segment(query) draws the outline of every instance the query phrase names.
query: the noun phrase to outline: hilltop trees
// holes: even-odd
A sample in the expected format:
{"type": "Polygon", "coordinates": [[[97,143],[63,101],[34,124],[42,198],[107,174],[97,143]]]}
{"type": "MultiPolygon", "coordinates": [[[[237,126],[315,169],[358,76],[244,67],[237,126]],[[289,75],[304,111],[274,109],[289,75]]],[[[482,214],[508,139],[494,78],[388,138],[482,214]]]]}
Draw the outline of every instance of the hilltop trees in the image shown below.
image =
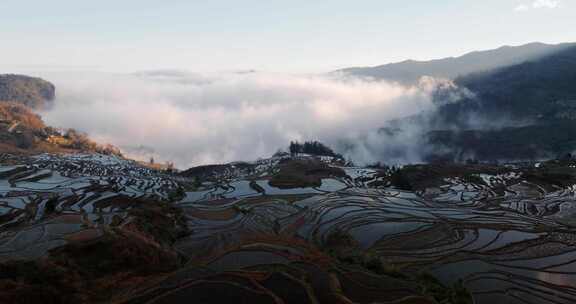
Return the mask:
{"type": "Polygon", "coordinates": [[[318,141],[307,141],[302,144],[297,141],[291,141],[290,143],[289,150],[292,155],[302,153],[320,156],[329,156],[338,158],[343,159],[343,156],[334,152],[331,148],[318,141]]]}

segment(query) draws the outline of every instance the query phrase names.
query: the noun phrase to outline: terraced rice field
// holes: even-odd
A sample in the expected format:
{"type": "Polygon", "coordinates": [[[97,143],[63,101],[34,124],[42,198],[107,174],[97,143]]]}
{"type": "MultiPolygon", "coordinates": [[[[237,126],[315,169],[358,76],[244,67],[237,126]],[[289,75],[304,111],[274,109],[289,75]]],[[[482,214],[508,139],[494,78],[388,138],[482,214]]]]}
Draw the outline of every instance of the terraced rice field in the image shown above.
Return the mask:
{"type": "Polygon", "coordinates": [[[6,157],[0,169],[0,262],[41,259],[70,244],[92,242],[136,222],[139,216],[135,212],[145,200],[169,205],[178,210],[180,224],[188,231],[175,237],[169,246],[178,258],[179,266],[155,273],[111,295],[114,302],[137,303],[187,303],[192,299],[200,303],[393,303],[433,303],[445,300],[449,303],[472,303],[467,294],[477,303],[576,303],[576,206],[573,187],[552,187],[526,181],[520,171],[503,174],[482,174],[473,179],[446,176],[441,185],[415,191],[403,191],[386,185],[385,178],[376,169],[342,168],[346,177],[324,177],[320,187],[282,189],[271,186],[268,181],[277,171],[277,163],[272,161],[241,169],[230,166],[195,187],[191,178],[169,175],[139,166],[132,162],[107,156],[90,155],[62,156],[43,155],[29,159],[6,157]]]}

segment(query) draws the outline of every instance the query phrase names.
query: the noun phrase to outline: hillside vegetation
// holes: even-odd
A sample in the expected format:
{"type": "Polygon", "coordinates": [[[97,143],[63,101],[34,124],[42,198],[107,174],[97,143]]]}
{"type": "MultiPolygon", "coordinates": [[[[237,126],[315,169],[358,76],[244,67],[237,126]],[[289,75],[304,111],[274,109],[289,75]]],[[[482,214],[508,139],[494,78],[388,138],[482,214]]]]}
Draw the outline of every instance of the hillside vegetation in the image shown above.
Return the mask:
{"type": "Polygon", "coordinates": [[[45,125],[40,116],[36,114],[28,107],[15,102],[0,102],[0,152],[36,153],[39,152],[61,152],[86,151],[120,155],[120,151],[116,148],[110,145],[100,145],[89,139],[87,135],[73,129],[63,130],[59,130],[45,125]]]}

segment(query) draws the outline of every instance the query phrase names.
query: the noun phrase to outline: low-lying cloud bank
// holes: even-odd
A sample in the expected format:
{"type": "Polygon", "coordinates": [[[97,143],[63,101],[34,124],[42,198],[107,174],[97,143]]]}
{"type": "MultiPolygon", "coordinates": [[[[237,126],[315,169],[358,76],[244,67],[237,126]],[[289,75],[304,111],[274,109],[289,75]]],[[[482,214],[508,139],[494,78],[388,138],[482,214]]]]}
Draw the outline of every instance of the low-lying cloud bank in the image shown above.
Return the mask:
{"type": "Polygon", "coordinates": [[[180,168],[203,164],[255,159],[269,156],[281,148],[285,148],[291,140],[319,140],[336,147],[344,141],[358,143],[349,156],[360,163],[381,160],[383,147],[404,150],[401,154],[416,162],[419,154],[407,141],[414,142],[419,131],[417,126],[398,142],[386,142],[386,137],[380,137],[375,133],[386,121],[434,109],[431,94],[437,85],[431,80],[423,81],[419,86],[407,87],[381,81],[371,81],[340,75],[321,76],[260,73],[236,73],[212,75],[199,75],[180,72],[161,71],[126,75],[95,73],[75,73],[42,75],[57,85],[57,100],[53,109],[42,114],[47,123],[59,127],[70,127],[85,131],[96,140],[117,145],[129,156],[146,159],[152,156],[158,161],[173,161],[180,168]]]}

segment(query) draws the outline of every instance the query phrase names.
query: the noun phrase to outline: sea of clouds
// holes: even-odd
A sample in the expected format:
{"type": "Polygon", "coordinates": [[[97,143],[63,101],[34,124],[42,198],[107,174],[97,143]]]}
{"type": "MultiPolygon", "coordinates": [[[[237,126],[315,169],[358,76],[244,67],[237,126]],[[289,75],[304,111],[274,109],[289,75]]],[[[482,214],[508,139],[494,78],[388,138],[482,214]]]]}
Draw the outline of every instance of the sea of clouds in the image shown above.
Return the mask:
{"type": "Polygon", "coordinates": [[[159,162],[172,161],[180,168],[204,164],[256,159],[270,156],[280,149],[285,149],[291,140],[319,140],[333,146],[358,163],[381,162],[419,161],[422,149],[417,145],[423,126],[409,126],[403,136],[388,137],[377,131],[388,121],[431,110],[435,107],[431,96],[439,83],[428,78],[413,86],[404,86],[397,84],[342,75],[299,75],[252,72],[203,75],[177,71],[154,71],[134,74],[119,74],[87,72],[51,73],[42,76],[57,86],[57,97],[54,108],[41,114],[49,125],[65,128],[74,128],[85,132],[99,142],[112,144],[120,147],[127,156],[142,159],[153,157],[159,162]]]}

